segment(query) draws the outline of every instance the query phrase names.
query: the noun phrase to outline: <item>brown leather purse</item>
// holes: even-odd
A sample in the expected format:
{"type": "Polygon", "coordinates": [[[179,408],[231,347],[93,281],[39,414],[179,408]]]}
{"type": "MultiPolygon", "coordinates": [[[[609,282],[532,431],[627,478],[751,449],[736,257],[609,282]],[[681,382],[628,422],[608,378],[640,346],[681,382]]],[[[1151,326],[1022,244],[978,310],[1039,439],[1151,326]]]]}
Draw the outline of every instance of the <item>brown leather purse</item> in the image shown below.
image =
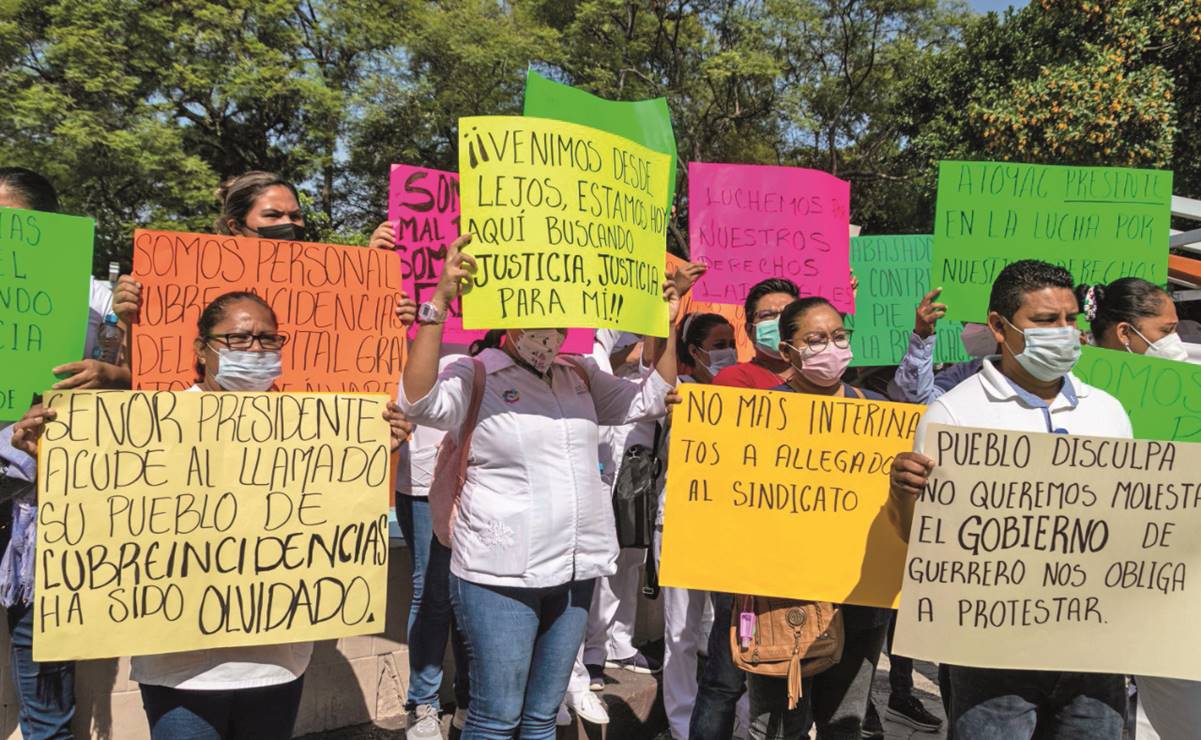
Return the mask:
{"type": "Polygon", "coordinates": [[[746,672],[758,675],[787,678],[788,684],[789,709],[795,709],[802,695],[802,679],[819,674],[837,664],[842,658],[845,636],[842,613],[839,606],[831,603],[740,595],[735,597],[731,618],[731,652],[735,666],[746,672]],[[753,625],[748,624],[744,634],[742,627],[743,615],[752,615],[753,625]]]}

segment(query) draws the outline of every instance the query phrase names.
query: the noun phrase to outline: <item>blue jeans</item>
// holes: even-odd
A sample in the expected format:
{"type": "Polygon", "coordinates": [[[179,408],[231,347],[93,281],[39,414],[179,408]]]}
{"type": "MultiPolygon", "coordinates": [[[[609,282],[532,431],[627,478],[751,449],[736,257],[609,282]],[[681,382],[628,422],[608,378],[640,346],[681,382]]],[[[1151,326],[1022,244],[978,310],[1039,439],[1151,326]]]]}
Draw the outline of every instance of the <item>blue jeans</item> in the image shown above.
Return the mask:
{"type": "Polygon", "coordinates": [[[1106,674],[989,669],[948,666],[951,689],[951,723],[955,737],[967,740],[1023,740],[1036,737],[1057,740],[1121,740],[1127,703],[1124,677],[1106,674]]]}
{"type": "Polygon", "coordinates": [[[75,710],[74,682],[75,662],[35,662],[32,656],[33,620],[33,607],[26,605],[18,605],[8,609],[8,620],[11,644],[10,649],[10,660],[12,675],[19,702],[19,725],[24,740],[38,740],[72,737],[70,726],[75,710]]]}
{"type": "Polygon", "coordinates": [[[471,693],[467,719],[460,740],[507,740],[520,734],[521,740],[553,740],[556,734],[555,719],[568,685],[575,659],[584,637],[595,580],[577,581],[550,588],[487,587],[450,575],[453,608],[469,654],[471,693]]]}
{"type": "Polygon", "coordinates": [[[708,643],[708,655],[701,678],[690,721],[689,736],[691,740],[730,740],[734,728],[737,703],[746,687],[746,674],[733,665],[730,647],[730,629],[733,600],[732,594],[712,593],[714,608],[714,620],[708,643]]]}
{"type": "Polygon", "coordinates": [[[455,660],[454,692],[458,708],[468,707],[469,688],[466,651],[453,618],[449,587],[451,551],[440,543],[433,533],[428,498],[396,494],[396,513],[399,526],[411,553],[412,565],[412,594],[407,626],[410,679],[406,707],[409,711],[420,705],[440,706],[438,695],[443,677],[443,662],[449,636],[455,660]]]}
{"type": "Polygon", "coordinates": [[[139,684],[153,740],[290,740],[297,716],[303,687],[303,676],[293,681],[273,686],[231,690],[184,690],[148,684],[139,684]]]}

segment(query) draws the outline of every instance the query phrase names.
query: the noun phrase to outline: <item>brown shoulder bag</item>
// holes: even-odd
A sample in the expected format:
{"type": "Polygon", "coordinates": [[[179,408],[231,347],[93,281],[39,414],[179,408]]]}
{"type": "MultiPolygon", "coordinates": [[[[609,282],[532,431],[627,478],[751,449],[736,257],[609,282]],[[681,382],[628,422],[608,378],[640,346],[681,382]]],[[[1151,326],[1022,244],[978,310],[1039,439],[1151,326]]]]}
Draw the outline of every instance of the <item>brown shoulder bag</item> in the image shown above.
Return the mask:
{"type": "Polygon", "coordinates": [[[730,628],[731,652],[735,666],[746,672],[758,675],[786,678],[788,683],[789,710],[796,707],[802,694],[802,679],[819,674],[841,661],[845,637],[842,613],[839,606],[831,603],[742,595],[735,595],[730,628]],[[743,634],[739,632],[744,615],[752,615],[753,622],[743,634]]]}

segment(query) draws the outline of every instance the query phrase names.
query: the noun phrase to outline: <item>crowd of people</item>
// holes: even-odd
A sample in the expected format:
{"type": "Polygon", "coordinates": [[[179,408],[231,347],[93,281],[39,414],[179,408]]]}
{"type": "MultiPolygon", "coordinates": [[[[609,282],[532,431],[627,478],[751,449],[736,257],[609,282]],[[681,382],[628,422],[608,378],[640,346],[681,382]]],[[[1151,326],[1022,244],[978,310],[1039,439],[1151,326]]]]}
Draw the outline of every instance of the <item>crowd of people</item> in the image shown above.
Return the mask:
{"type": "MultiPolygon", "coordinates": [[[[797,680],[745,672],[736,664],[730,630],[737,625],[737,595],[663,587],[664,647],[662,660],[635,646],[634,626],[642,593],[659,593],[654,577],[665,527],[662,494],[677,384],[695,383],[837,397],[928,403],[914,452],[897,456],[890,471],[889,516],[906,539],[916,500],[934,463],[922,453],[923,428],[934,423],[1029,431],[1131,437],[1130,418],[1117,400],[1071,374],[1083,344],[1188,362],[1172,298],[1163,288],[1134,277],[1082,287],[1061,267],[1034,260],[1016,261],[1001,271],[991,289],[988,320],[964,327],[961,341],[973,360],[941,369],[934,364],[937,325],[946,311],[934,289],[919,303],[906,355],[895,371],[851,372],[852,332],[834,306],[780,277],[759,282],[745,296],[745,332],[754,344],[754,358],[739,363],[733,324],[718,313],[680,313],[680,304],[705,268],[688,262],[661,285],[670,320],[666,339],[600,329],[591,356],[560,354],[567,328],[493,330],[469,347],[443,342],[443,322],[475,271],[469,234],[449,245],[438,288],[422,306],[401,295],[396,317],[416,329],[387,419],[400,457],[395,514],[412,559],[412,596],[408,614],[407,738],[442,739],[442,668],[449,643],[455,662],[453,724],[467,740],[550,737],[575,714],[585,721],[604,725],[606,672],[662,673],[664,707],[674,740],[795,739],[815,731],[823,740],[883,737],[881,714],[918,730],[939,731],[944,723],[914,693],[912,661],[892,654],[888,706],[876,708],[871,691],[881,653],[889,650],[894,613],[882,608],[833,604],[844,629],[842,655],[823,672],[797,680]],[[636,459],[659,494],[649,544],[622,548],[614,519],[613,492],[630,481],[636,459]]],[[[1133,685],[1151,722],[1164,738],[1196,737],[1201,726],[1201,690],[1189,682],[1159,678],[942,665],[938,675],[948,735],[965,740],[1047,737],[1122,738],[1133,685]]],[[[153,738],[287,738],[293,733],[311,642],[139,656],[131,662],[153,738]]],[[[37,663],[32,658],[37,440],[53,412],[35,403],[22,420],[0,431],[0,490],[7,494],[0,599],[8,610],[13,681],[20,701],[20,729],[25,738],[68,738],[74,710],[74,665],[37,663]]],[[[268,391],[280,375],[286,341],[270,305],[251,292],[229,292],[206,305],[197,322],[195,391],[268,391]]],[[[305,220],[294,185],[266,172],[250,172],[220,186],[218,233],[288,240],[305,239],[305,220]]],[[[57,388],[130,388],[130,345],[115,364],[95,358],[96,332],[110,312],[127,328],[138,324],[142,286],[123,275],[115,285],[93,280],[84,358],[59,368],[57,388]]],[[[55,189],[37,172],[0,168],[0,206],[57,212],[55,189]]],[[[375,228],[369,247],[392,248],[395,228],[388,221],[375,228]]]]}

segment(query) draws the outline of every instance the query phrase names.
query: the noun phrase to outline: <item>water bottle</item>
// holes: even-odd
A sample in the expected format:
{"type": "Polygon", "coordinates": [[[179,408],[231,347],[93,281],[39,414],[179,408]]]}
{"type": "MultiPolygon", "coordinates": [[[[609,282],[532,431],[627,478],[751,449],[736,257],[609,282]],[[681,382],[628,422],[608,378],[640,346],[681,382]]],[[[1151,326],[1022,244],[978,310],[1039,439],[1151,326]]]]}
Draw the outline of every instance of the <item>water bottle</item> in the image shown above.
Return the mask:
{"type": "Polygon", "coordinates": [[[111,312],[106,315],[103,323],[97,333],[96,347],[93,352],[93,358],[106,363],[117,364],[124,338],[124,333],[118,322],[118,317],[111,312]]]}

